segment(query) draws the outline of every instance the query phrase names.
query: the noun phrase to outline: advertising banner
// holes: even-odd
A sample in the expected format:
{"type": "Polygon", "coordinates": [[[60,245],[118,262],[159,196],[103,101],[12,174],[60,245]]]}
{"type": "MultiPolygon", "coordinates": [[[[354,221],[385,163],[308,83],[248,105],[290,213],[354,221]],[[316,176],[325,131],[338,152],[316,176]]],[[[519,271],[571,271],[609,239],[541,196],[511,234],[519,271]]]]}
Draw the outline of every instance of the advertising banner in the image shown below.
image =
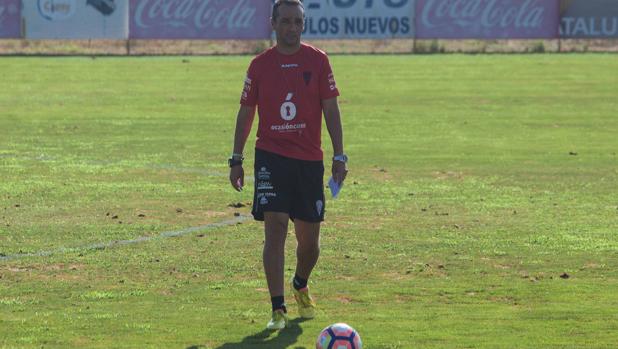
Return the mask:
{"type": "Polygon", "coordinates": [[[128,35],[128,0],[24,0],[23,5],[23,15],[25,23],[25,37],[29,39],[126,39],[128,35]]]}
{"type": "Polygon", "coordinates": [[[135,39],[270,39],[271,29],[270,20],[271,2],[266,0],[130,0],[130,38],[135,39]]]}
{"type": "Polygon", "coordinates": [[[21,23],[21,11],[20,0],[0,0],[0,38],[20,38],[21,34],[20,21],[21,23]]]}
{"type": "Polygon", "coordinates": [[[618,38],[618,0],[561,0],[561,11],[560,34],[562,38],[618,38]]]}
{"type": "Polygon", "coordinates": [[[304,0],[306,15],[304,37],[308,39],[357,39],[366,38],[370,39],[407,38],[414,36],[415,0],[331,0],[327,1],[319,0],[304,0]]]}
{"type": "Polygon", "coordinates": [[[417,38],[471,39],[530,38],[554,38],[558,37],[559,5],[559,0],[417,0],[417,38]]]}

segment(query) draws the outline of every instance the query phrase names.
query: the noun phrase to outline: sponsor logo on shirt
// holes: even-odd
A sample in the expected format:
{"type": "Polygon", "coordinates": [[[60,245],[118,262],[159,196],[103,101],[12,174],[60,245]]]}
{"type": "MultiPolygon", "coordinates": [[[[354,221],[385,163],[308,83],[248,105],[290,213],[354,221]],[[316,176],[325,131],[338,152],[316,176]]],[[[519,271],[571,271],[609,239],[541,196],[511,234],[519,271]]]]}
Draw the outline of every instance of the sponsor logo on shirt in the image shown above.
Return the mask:
{"type": "Polygon", "coordinates": [[[291,68],[296,68],[300,65],[293,63],[295,64],[282,64],[281,67],[282,68],[286,69],[291,68]]]}
{"type": "MultiPolygon", "coordinates": [[[[294,94],[290,92],[287,95],[285,101],[281,106],[280,111],[280,115],[283,120],[287,121],[291,121],[296,118],[297,114],[297,110],[296,106],[292,101],[294,94]]],[[[286,122],[286,123],[278,125],[272,125],[271,128],[272,131],[279,131],[280,133],[293,132],[303,132],[299,131],[307,127],[306,123],[297,123],[295,124],[286,122]]]]}
{"type": "Polygon", "coordinates": [[[295,132],[299,130],[306,129],[306,123],[294,124],[284,123],[286,124],[277,125],[273,125],[271,126],[271,130],[275,131],[286,132],[295,132]]]}
{"type": "Polygon", "coordinates": [[[287,121],[291,121],[292,120],[296,117],[297,111],[296,105],[292,102],[291,101],[293,97],[294,93],[288,93],[285,102],[281,105],[280,112],[281,118],[287,121]]]}

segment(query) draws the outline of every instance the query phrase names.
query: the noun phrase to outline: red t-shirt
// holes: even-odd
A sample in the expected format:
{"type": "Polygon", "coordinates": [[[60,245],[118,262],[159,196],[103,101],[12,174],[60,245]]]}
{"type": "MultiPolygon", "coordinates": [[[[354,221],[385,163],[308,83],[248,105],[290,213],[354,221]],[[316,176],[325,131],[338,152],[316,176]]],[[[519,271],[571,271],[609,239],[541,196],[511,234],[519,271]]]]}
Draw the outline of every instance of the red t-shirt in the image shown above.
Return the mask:
{"type": "Polygon", "coordinates": [[[249,67],[240,103],[252,107],[257,105],[259,118],[256,148],[288,157],[303,160],[318,161],[324,159],[321,147],[322,100],[340,96],[338,91],[327,55],[322,51],[303,43],[299,51],[292,55],[280,54],[275,47],[271,48],[254,58],[249,67]]]}

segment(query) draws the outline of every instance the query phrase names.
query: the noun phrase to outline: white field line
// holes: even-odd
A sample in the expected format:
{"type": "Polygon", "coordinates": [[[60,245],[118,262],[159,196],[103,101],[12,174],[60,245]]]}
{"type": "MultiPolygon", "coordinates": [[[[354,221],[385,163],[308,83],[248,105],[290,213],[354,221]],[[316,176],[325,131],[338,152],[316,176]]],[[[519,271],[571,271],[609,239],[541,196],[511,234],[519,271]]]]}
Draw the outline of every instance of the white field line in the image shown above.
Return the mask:
{"type": "Polygon", "coordinates": [[[71,248],[63,247],[53,250],[10,255],[0,255],[0,261],[8,261],[30,257],[44,257],[73,252],[100,250],[134,244],[156,240],[183,236],[188,234],[205,230],[210,230],[222,227],[234,225],[246,221],[252,217],[244,214],[233,219],[220,222],[174,231],[163,232],[156,236],[150,237],[140,237],[135,239],[129,240],[114,241],[71,248]]]}
{"type": "MultiPolygon", "coordinates": [[[[118,246],[134,244],[163,238],[176,237],[199,231],[213,229],[225,226],[233,225],[247,220],[252,217],[244,215],[225,221],[196,227],[192,227],[177,231],[164,232],[154,237],[142,237],[131,240],[116,241],[72,248],[66,248],[64,247],[48,251],[42,251],[34,253],[27,253],[11,255],[0,255],[0,261],[6,261],[30,257],[45,257],[53,255],[78,251],[101,250],[118,246]]],[[[138,167],[154,170],[167,170],[184,173],[190,173],[213,177],[227,177],[229,174],[204,169],[196,168],[179,167],[174,165],[161,164],[157,165],[149,165],[138,167]]],[[[55,158],[44,155],[36,157],[25,157],[12,154],[0,154],[0,158],[14,158],[39,161],[55,161],[55,158]]],[[[108,161],[82,161],[81,164],[100,166],[119,165],[119,163],[108,161]]],[[[253,181],[253,176],[246,176],[245,181],[249,182],[253,181]]]]}

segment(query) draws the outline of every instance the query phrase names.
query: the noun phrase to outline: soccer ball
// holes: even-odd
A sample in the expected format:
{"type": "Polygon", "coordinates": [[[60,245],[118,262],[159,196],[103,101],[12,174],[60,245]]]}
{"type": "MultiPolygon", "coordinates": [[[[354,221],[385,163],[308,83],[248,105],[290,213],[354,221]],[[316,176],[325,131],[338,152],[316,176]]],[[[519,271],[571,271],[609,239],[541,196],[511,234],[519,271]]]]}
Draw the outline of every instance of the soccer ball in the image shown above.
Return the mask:
{"type": "Polygon", "coordinates": [[[362,342],[360,337],[354,329],[345,323],[336,323],[325,328],[318,337],[316,345],[316,349],[362,349],[362,342]]]}

